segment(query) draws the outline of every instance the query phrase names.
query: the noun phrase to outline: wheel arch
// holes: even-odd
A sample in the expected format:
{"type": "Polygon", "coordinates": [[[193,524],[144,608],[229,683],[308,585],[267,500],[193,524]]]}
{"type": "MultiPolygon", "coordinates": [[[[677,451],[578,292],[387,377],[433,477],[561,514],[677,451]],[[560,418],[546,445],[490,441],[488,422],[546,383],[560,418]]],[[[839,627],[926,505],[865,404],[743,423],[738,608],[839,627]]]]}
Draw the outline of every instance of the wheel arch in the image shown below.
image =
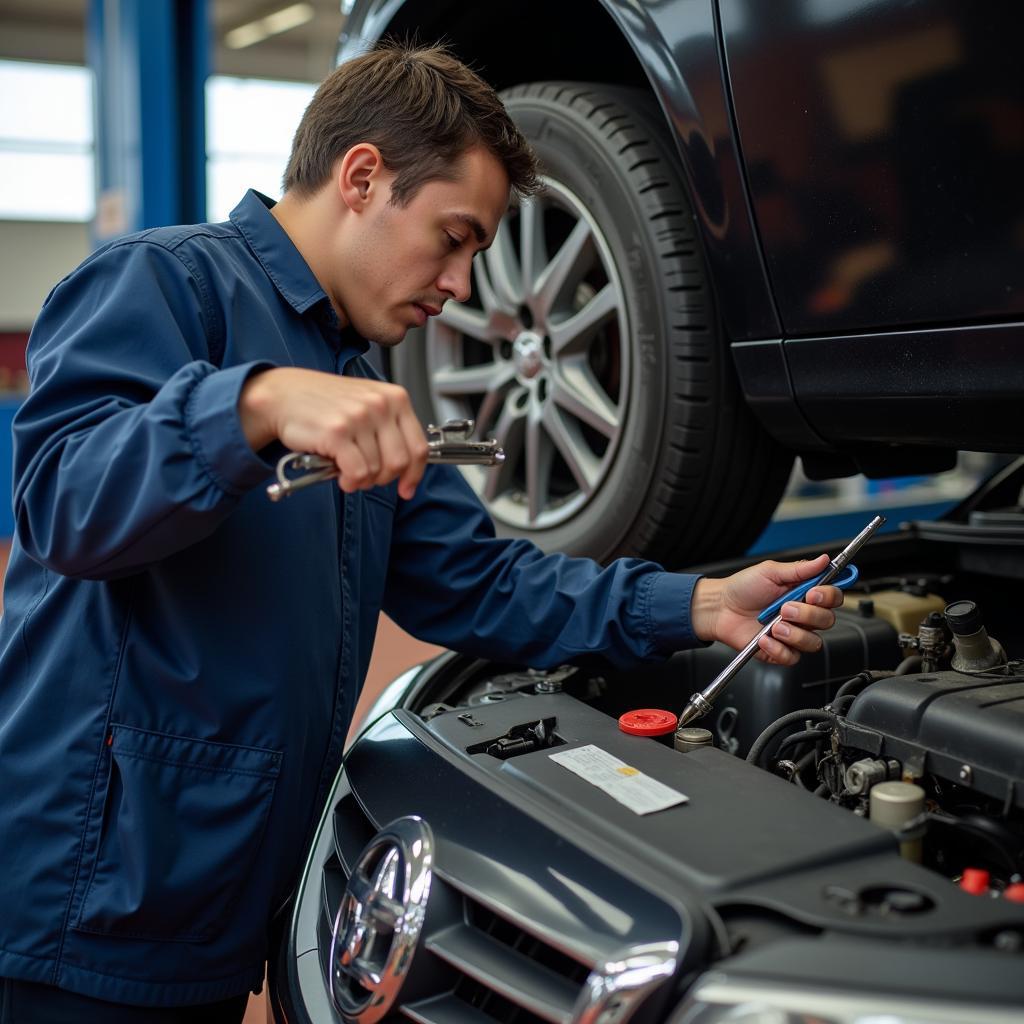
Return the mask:
{"type": "MultiPolygon", "coordinates": [[[[542,79],[579,80],[655,89],[657,85],[637,56],[637,25],[631,30],[622,17],[614,0],[560,0],[554,4],[540,0],[495,0],[485,5],[429,0],[393,0],[367,11],[362,22],[343,35],[339,61],[371,46],[385,36],[428,42],[442,39],[462,59],[479,71],[497,90],[542,79]],[[585,45],[565,47],[564,40],[585,36],[585,45]],[[540,22],[546,26],[544,34],[536,31],[540,22]]],[[[648,18],[634,13],[633,21],[643,18],[646,31],[648,18]]]]}

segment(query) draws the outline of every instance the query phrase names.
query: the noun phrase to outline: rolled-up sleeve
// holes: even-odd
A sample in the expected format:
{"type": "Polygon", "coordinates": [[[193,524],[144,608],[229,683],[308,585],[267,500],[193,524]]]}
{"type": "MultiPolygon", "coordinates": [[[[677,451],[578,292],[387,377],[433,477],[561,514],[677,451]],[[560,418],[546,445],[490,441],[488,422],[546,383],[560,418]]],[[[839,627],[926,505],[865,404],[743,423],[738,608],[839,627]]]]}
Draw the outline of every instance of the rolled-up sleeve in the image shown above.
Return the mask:
{"type": "Polygon", "coordinates": [[[14,419],[14,512],[19,541],[33,558],[62,575],[106,579],[136,571],[209,535],[237,505],[242,495],[267,476],[272,468],[246,445],[238,411],[238,397],[247,377],[272,364],[256,362],[221,369],[210,361],[211,342],[219,327],[198,282],[174,253],[161,245],[137,239],[101,251],[53,289],[32,331],[27,356],[31,390],[14,419]]]}
{"type": "Polygon", "coordinates": [[[700,576],[669,573],[653,562],[622,558],[605,567],[587,559],[545,553],[528,541],[496,538],[491,519],[457,469],[430,465],[412,501],[398,503],[383,609],[402,627],[422,639],[490,659],[507,659],[541,668],[594,656],[620,666],[662,659],[674,651],[700,645],[688,616],[693,588],[700,576]]]}

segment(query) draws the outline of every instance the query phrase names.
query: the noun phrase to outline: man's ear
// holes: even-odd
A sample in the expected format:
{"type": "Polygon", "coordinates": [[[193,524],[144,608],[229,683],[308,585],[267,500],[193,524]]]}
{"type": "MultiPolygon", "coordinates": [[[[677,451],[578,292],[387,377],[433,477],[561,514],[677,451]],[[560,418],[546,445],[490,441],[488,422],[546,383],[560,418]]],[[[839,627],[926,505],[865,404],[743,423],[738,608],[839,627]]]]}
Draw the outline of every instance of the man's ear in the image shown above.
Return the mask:
{"type": "Polygon", "coordinates": [[[370,143],[359,143],[349,149],[342,159],[337,170],[336,181],[340,196],[348,208],[356,212],[365,208],[372,199],[374,190],[382,187],[383,162],[378,148],[370,143]]]}

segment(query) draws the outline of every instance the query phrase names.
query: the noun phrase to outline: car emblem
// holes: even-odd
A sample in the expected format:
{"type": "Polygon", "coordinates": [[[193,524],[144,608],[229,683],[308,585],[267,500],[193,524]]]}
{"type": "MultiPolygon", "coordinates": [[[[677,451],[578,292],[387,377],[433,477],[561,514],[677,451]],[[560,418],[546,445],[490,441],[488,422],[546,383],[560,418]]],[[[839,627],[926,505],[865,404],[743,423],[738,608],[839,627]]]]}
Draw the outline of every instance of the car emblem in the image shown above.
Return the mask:
{"type": "Polygon", "coordinates": [[[397,819],[375,836],[358,857],[347,884],[333,927],[329,962],[331,995],[346,1021],[361,1024],[373,1024],[389,1012],[403,984],[421,934],[430,887],[433,856],[433,836],[428,824],[415,815],[397,819]]]}

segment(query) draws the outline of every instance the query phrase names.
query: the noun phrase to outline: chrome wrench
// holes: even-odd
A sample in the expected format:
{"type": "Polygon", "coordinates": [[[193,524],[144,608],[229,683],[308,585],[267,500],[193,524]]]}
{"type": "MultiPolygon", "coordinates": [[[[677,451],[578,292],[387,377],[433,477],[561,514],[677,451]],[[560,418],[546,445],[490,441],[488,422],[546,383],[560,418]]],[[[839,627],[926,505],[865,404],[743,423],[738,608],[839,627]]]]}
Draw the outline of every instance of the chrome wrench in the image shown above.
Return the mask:
{"type": "MultiPolygon", "coordinates": [[[[474,428],[474,420],[450,420],[440,426],[430,425],[426,428],[428,440],[428,462],[464,465],[497,465],[505,461],[505,453],[496,440],[478,441],[469,440],[474,428]]],[[[276,502],[305,487],[337,477],[341,474],[333,460],[327,457],[305,452],[290,452],[279,459],[276,469],[276,482],[266,487],[269,500],[276,502]]]]}

